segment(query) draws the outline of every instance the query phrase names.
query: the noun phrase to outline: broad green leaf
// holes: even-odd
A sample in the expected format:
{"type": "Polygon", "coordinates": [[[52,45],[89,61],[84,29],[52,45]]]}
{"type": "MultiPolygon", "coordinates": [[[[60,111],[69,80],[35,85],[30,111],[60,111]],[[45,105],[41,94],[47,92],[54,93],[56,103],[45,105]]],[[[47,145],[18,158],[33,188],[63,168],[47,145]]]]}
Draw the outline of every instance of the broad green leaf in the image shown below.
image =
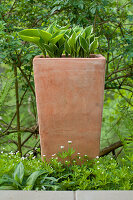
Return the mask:
{"type": "Polygon", "coordinates": [[[69,46],[73,48],[74,49],[76,42],[76,33],[74,31],[73,33],[69,40],[68,41],[69,46]]]}
{"type": "Polygon", "coordinates": [[[49,41],[54,44],[55,44],[62,38],[64,34],[59,34],[61,35],[58,35],[54,38],[53,38],[49,41]]]}
{"type": "Polygon", "coordinates": [[[34,43],[38,45],[41,44],[39,42],[40,38],[36,37],[29,37],[20,35],[21,39],[25,41],[34,43]]]}
{"type": "Polygon", "coordinates": [[[45,31],[41,30],[39,30],[40,35],[45,42],[47,43],[50,39],[52,36],[53,35],[45,31]]]}
{"type": "Polygon", "coordinates": [[[67,41],[65,41],[65,50],[69,55],[70,53],[70,47],[67,41]]]}
{"type": "Polygon", "coordinates": [[[93,33],[90,37],[90,45],[95,39],[95,37],[93,33]]]}
{"type": "Polygon", "coordinates": [[[89,46],[86,40],[81,36],[80,35],[79,39],[81,47],[87,52],[89,50],[89,46]]]}
{"type": "MultiPolygon", "coordinates": [[[[22,188],[22,187],[15,179],[11,178],[7,175],[3,175],[2,179],[0,180],[5,184],[3,185],[7,184],[8,185],[12,183],[13,186],[17,186],[17,188],[22,188]]],[[[2,183],[1,182],[1,184],[2,184],[2,183]]]]}
{"type": "Polygon", "coordinates": [[[39,29],[25,29],[27,30],[23,30],[18,33],[20,36],[24,36],[35,37],[40,37],[39,29]]]}
{"type": "Polygon", "coordinates": [[[75,26],[73,30],[77,33],[78,32],[82,32],[83,30],[83,28],[78,26],[76,26],[76,28],[75,26]]]}
{"type": "Polygon", "coordinates": [[[0,186],[0,190],[16,190],[17,188],[13,186],[0,186]]]}
{"type": "Polygon", "coordinates": [[[35,30],[29,31],[30,29],[28,31],[24,30],[18,33],[22,40],[29,42],[36,43],[34,44],[40,45],[40,41],[39,43],[40,39],[40,36],[38,30],[33,31],[35,30]]]}
{"type": "Polygon", "coordinates": [[[14,179],[15,180],[19,183],[21,184],[23,180],[24,174],[24,167],[21,161],[17,166],[15,170],[13,175],[14,179]]]}
{"type": "Polygon", "coordinates": [[[91,43],[89,49],[91,54],[92,53],[93,53],[96,48],[98,47],[98,39],[96,37],[95,40],[91,43]]]}
{"type": "Polygon", "coordinates": [[[54,57],[54,53],[53,49],[50,48],[50,45],[44,44],[43,46],[50,57],[54,57]]]}
{"type": "Polygon", "coordinates": [[[84,30],[80,33],[80,37],[81,35],[84,39],[85,37],[85,30],[84,30]]]}
{"type": "Polygon", "coordinates": [[[64,27],[60,28],[60,30],[67,30],[70,26],[70,24],[69,24],[64,27]]]}
{"type": "Polygon", "coordinates": [[[48,27],[47,32],[51,33],[52,34],[55,28],[54,28],[56,24],[56,21],[54,22],[48,27]]]}
{"type": "Polygon", "coordinates": [[[60,31],[61,30],[57,31],[52,35],[51,39],[54,38],[59,35],[64,34],[65,34],[66,30],[62,30],[60,31]]]}
{"type": "Polygon", "coordinates": [[[28,186],[31,186],[31,190],[33,188],[36,181],[39,176],[48,172],[45,170],[39,170],[41,171],[36,171],[31,174],[28,178],[26,182],[27,187],[28,186]]]}
{"type": "Polygon", "coordinates": [[[86,38],[91,35],[91,34],[93,31],[93,26],[88,26],[90,27],[86,27],[85,30],[85,34],[86,38]]]}

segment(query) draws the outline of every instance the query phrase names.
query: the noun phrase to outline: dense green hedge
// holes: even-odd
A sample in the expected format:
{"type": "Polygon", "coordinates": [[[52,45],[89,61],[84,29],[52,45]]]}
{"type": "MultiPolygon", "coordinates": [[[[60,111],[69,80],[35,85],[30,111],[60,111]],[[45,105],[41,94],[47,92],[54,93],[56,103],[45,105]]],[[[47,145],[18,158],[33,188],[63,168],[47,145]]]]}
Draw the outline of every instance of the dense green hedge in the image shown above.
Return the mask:
{"type": "MultiPolygon", "coordinates": [[[[27,158],[19,157],[19,153],[15,154],[12,153],[8,154],[2,152],[0,156],[0,167],[1,165],[0,174],[0,189],[26,190],[79,190],[133,190],[133,155],[129,155],[116,161],[115,159],[109,156],[98,158],[88,162],[87,158],[81,158],[80,155],[77,155],[76,160],[71,160],[71,158],[67,152],[63,162],[58,161],[57,157],[53,156],[53,158],[49,163],[44,160],[44,162],[37,158],[33,157],[32,151],[27,158]]],[[[62,157],[62,154],[59,156],[62,157]]]]}

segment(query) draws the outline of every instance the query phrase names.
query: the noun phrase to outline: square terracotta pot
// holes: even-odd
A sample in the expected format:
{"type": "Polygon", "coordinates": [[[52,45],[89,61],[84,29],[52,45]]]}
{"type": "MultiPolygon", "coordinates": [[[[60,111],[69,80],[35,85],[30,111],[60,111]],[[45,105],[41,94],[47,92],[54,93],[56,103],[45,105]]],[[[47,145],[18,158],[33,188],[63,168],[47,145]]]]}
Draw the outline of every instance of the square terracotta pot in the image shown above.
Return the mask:
{"type": "Polygon", "coordinates": [[[101,132],[102,116],[104,93],[105,62],[105,58],[101,55],[91,55],[91,58],[44,58],[41,56],[36,56],[33,61],[35,86],[37,107],[39,127],[40,138],[41,148],[41,153],[42,157],[45,154],[47,158],[60,151],[62,151],[60,147],[64,145],[64,149],[68,149],[68,141],[72,141],[72,147],[82,156],[86,154],[91,158],[93,158],[99,155],[100,147],[100,138],[101,132]]]}

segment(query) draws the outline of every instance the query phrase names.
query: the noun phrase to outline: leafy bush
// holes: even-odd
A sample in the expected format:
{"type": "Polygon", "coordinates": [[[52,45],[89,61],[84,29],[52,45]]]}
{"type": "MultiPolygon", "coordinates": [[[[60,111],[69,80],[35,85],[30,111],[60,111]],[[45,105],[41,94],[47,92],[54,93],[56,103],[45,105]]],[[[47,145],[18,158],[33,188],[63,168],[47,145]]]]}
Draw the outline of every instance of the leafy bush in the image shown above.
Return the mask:
{"type": "Polygon", "coordinates": [[[109,156],[99,158],[89,161],[87,157],[82,158],[77,154],[77,160],[71,159],[70,155],[74,150],[58,155],[65,161],[59,161],[55,154],[53,157],[48,163],[45,158],[43,163],[40,159],[34,158],[32,152],[28,157],[24,158],[24,157],[21,158],[18,153],[16,154],[11,153],[7,154],[2,152],[0,156],[0,164],[1,168],[0,175],[0,189],[17,190],[74,190],[72,191],[79,190],[133,190],[133,164],[132,166],[133,159],[133,155],[129,155],[124,158],[119,159],[118,161],[113,158],[109,156]]]}
{"type": "Polygon", "coordinates": [[[25,41],[31,42],[37,45],[42,51],[44,56],[46,57],[46,53],[51,57],[61,57],[64,52],[66,56],[70,55],[72,57],[89,57],[90,53],[93,53],[96,48],[98,47],[98,38],[93,35],[95,34],[92,34],[93,30],[93,26],[86,27],[85,29],[81,27],[77,26],[73,27],[74,28],[69,28],[69,25],[62,27],[53,25],[56,23],[51,24],[46,30],[34,29],[26,29],[19,32],[19,36],[25,41]]]}

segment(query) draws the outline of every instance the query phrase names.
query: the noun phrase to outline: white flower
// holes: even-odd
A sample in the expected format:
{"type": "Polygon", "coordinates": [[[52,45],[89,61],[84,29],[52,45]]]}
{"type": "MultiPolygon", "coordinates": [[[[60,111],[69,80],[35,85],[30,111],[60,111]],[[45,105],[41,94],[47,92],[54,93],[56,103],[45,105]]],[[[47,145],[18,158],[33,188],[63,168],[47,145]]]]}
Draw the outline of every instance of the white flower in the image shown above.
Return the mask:
{"type": "Polygon", "coordinates": [[[0,128],[0,132],[2,129],[3,128],[0,128]]]}
{"type": "Polygon", "coordinates": [[[100,156],[96,156],[96,159],[100,158],[98,157],[100,156]]]}
{"type": "Polygon", "coordinates": [[[101,173],[104,174],[104,172],[101,173]]]}
{"type": "Polygon", "coordinates": [[[3,150],[5,149],[4,147],[3,150]]]}
{"type": "Polygon", "coordinates": [[[79,159],[81,158],[80,156],[79,159]]]}
{"type": "Polygon", "coordinates": [[[84,156],[87,157],[87,155],[84,156]]]}
{"type": "Polygon", "coordinates": [[[46,155],[43,155],[44,158],[46,155]]]}
{"type": "Polygon", "coordinates": [[[54,157],[56,154],[51,155],[54,157]]]}
{"type": "Polygon", "coordinates": [[[20,159],[24,160],[26,158],[23,157],[20,159]]]}
{"type": "Polygon", "coordinates": [[[3,151],[0,152],[3,153],[3,151]]]}
{"type": "Polygon", "coordinates": [[[99,163],[99,161],[96,162],[99,163]]]}
{"type": "Polygon", "coordinates": [[[73,141],[68,141],[69,144],[73,143],[71,142],[73,141]]]}
{"type": "Polygon", "coordinates": [[[36,157],[35,156],[31,159],[35,159],[36,157]]]}
{"type": "Polygon", "coordinates": [[[65,148],[63,147],[65,146],[60,146],[61,149],[65,148]]]}
{"type": "Polygon", "coordinates": [[[0,115],[0,120],[2,120],[2,117],[0,115]]]}
{"type": "Polygon", "coordinates": [[[99,169],[101,168],[96,168],[99,169]]]}
{"type": "Polygon", "coordinates": [[[79,155],[80,155],[80,153],[76,153],[79,155]]]}

